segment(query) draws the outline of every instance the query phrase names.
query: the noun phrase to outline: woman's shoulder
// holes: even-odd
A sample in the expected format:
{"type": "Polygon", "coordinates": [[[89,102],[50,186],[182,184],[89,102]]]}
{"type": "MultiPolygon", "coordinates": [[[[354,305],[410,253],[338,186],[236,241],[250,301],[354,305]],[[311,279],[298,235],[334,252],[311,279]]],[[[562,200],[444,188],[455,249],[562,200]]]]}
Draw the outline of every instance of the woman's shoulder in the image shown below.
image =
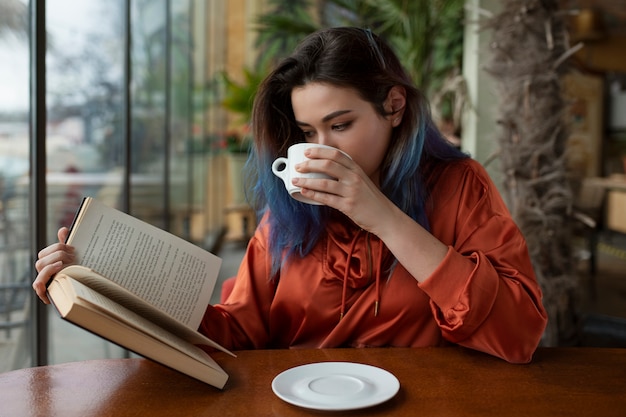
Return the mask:
{"type": "Polygon", "coordinates": [[[469,157],[465,158],[446,161],[442,161],[432,164],[427,175],[427,181],[428,185],[431,190],[442,187],[449,188],[450,185],[459,184],[465,184],[468,182],[485,187],[491,187],[493,183],[484,166],[474,159],[469,157]]]}
{"type": "Polygon", "coordinates": [[[507,206],[502,197],[499,190],[484,167],[476,160],[468,158],[444,163],[438,168],[439,172],[429,186],[429,193],[428,205],[431,217],[437,213],[435,208],[448,207],[455,207],[463,216],[467,214],[467,210],[474,211],[478,206],[482,207],[480,211],[482,216],[486,218],[496,215],[510,215],[507,206]]]}

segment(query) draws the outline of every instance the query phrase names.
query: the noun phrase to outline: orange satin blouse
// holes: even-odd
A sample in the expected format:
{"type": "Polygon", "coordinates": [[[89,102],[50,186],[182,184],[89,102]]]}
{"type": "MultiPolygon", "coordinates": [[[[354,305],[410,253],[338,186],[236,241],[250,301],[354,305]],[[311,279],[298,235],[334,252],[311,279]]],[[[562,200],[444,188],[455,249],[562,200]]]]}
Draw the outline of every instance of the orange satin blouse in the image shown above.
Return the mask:
{"type": "Polygon", "coordinates": [[[314,348],[388,346],[419,347],[444,345],[451,342],[497,356],[514,363],[529,362],[541,338],[547,319],[524,239],[494,185],[483,168],[475,161],[467,159],[442,165],[430,179],[431,194],[427,203],[431,233],[449,247],[446,257],[433,274],[420,285],[399,263],[394,265],[392,256],[377,237],[361,230],[344,217],[331,223],[326,234],[307,257],[293,259],[282,267],[278,281],[269,281],[270,263],[267,247],[268,232],[266,224],[262,222],[249,244],[231,293],[225,303],[208,307],[199,331],[230,349],[270,348],[314,348]]]}

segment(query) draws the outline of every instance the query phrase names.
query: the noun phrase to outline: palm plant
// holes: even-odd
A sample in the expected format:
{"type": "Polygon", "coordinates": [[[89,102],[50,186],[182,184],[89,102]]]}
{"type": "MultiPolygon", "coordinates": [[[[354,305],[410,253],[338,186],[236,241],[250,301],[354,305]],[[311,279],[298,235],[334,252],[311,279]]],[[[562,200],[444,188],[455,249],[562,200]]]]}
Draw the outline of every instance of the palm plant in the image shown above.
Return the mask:
{"type": "Polygon", "coordinates": [[[313,18],[309,12],[309,0],[286,1],[282,0],[269,1],[271,12],[259,15],[253,25],[257,33],[256,45],[258,57],[254,69],[244,68],[244,80],[240,83],[234,81],[227,72],[220,74],[225,90],[225,99],[221,102],[225,108],[239,114],[244,118],[250,116],[252,102],[258,85],[275,62],[294,49],[299,41],[308,34],[320,28],[320,26],[314,23],[313,18]]]}
{"type": "Polygon", "coordinates": [[[368,27],[387,40],[398,54],[414,81],[433,101],[433,111],[436,119],[453,121],[458,129],[460,124],[460,110],[468,102],[464,87],[464,81],[460,75],[462,62],[463,28],[462,22],[464,0],[424,0],[408,2],[404,0],[327,0],[318,3],[318,16],[311,16],[311,2],[307,0],[289,1],[274,0],[269,12],[258,17],[256,28],[259,34],[257,45],[261,51],[258,66],[261,72],[269,65],[291,51],[304,36],[320,28],[346,25],[351,26],[368,27]]]}
{"type": "Polygon", "coordinates": [[[548,312],[548,326],[545,332],[543,343],[549,346],[575,343],[578,337],[577,308],[577,280],[572,248],[572,227],[568,216],[573,204],[571,178],[567,163],[567,149],[568,131],[564,115],[568,109],[561,93],[561,76],[570,69],[566,59],[570,52],[565,23],[557,0],[508,0],[503,3],[501,12],[489,19],[485,26],[493,29],[492,59],[487,69],[500,87],[499,124],[501,128],[497,139],[500,147],[499,158],[504,179],[504,196],[518,225],[525,235],[537,277],[543,291],[543,302],[548,312]]]}
{"type": "Polygon", "coordinates": [[[332,7],[324,8],[325,15],[323,21],[326,26],[349,25],[369,27],[380,35],[388,40],[413,78],[414,82],[430,95],[443,84],[446,77],[461,66],[462,59],[463,25],[458,23],[462,21],[464,0],[448,0],[414,1],[410,2],[403,0],[331,0],[332,7]]]}
{"type": "MultiPolygon", "coordinates": [[[[241,84],[236,82],[225,73],[221,73],[221,81],[224,87],[224,97],[221,102],[222,106],[238,116],[237,123],[243,126],[247,125],[251,118],[253,101],[258,87],[264,76],[264,72],[258,71],[252,71],[246,68],[244,70],[244,80],[241,84]]],[[[227,136],[227,142],[228,150],[234,153],[247,153],[251,145],[249,138],[246,132],[230,132],[227,136]]]]}
{"type": "Polygon", "coordinates": [[[460,131],[461,123],[461,114],[468,102],[467,92],[464,79],[461,75],[463,44],[463,24],[462,26],[464,0],[437,0],[408,2],[401,0],[367,0],[363,1],[349,0],[338,0],[334,3],[346,10],[353,8],[348,15],[356,18],[344,23],[370,27],[389,41],[414,81],[431,100],[433,115],[436,121],[449,124],[454,132],[460,131]]]}
{"type": "Polygon", "coordinates": [[[310,0],[274,0],[269,2],[270,12],[259,15],[253,24],[257,34],[256,46],[258,50],[257,68],[262,72],[271,66],[274,62],[293,50],[301,39],[320,28],[319,24],[315,22],[310,12],[310,0]]]}

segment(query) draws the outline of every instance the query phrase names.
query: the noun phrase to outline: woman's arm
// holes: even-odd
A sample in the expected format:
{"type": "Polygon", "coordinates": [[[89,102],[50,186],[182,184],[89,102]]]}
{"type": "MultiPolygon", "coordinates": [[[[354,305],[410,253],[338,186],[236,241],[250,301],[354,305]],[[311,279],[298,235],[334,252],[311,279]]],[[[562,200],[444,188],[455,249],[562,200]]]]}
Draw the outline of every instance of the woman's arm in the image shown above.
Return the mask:
{"type": "Polygon", "coordinates": [[[223,305],[208,306],[200,326],[199,331],[228,349],[256,349],[266,347],[270,338],[268,321],[269,311],[277,283],[269,280],[271,263],[266,248],[267,228],[261,225],[255,233],[249,244],[239,269],[235,283],[230,295],[223,305]]]}
{"type": "Polygon", "coordinates": [[[400,263],[418,282],[431,299],[431,308],[445,338],[455,343],[493,354],[512,362],[529,362],[546,326],[546,313],[541,303],[541,292],[535,277],[524,238],[487,173],[476,161],[465,159],[442,165],[435,180],[430,180],[429,188],[432,192],[426,206],[431,230],[425,229],[395,206],[361,176],[347,177],[354,183],[363,182],[353,193],[345,192],[343,210],[363,228],[377,235],[400,263]],[[355,196],[360,199],[358,204],[344,204],[355,196]]]}
{"type": "MultiPolygon", "coordinates": [[[[431,308],[445,338],[453,342],[501,357],[511,362],[529,362],[544,332],[547,318],[541,299],[542,295],[534,273],[524,237],[512,219],[506,206],[484,169],[474,161],[468,160],[449,167],[442,173],[433,189],[429,215],[431,231],[447,248],[441,263],[418,285],[431,297],[431,308]]],[[[412,269],[422,273],[415,264],[421,257],[415,254],[404,261],[398,260],[410,271],[406,264],[412,265],[412,269]]]]}

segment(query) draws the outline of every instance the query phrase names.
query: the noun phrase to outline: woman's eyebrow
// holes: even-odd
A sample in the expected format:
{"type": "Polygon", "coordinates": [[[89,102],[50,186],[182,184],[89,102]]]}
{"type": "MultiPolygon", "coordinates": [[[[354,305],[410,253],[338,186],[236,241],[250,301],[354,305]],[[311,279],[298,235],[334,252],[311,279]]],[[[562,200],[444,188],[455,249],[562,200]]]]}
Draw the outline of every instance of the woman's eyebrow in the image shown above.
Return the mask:
{"type": "MultiPolygon", "coordinates": [[[[322,118],[322,122],[326,122],[333,119],[334,118],[342,115],[348,113],[349,113],[353,110],[338,110],[327,115],[322,118]]],[[[296,120],[296,124],[300,126],[311,126],[307,123],[296,120]]]]}

